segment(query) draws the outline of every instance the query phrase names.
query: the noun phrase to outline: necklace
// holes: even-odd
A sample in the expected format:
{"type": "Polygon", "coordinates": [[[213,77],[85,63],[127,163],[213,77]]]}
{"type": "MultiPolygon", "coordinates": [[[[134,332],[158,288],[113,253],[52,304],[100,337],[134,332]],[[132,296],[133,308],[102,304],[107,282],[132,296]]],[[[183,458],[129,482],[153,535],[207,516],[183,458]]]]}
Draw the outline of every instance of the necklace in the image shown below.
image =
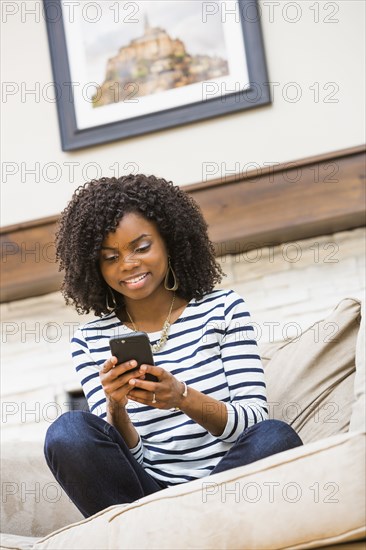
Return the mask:
{"type": "MultiPolygon", "coordinates": [[[[169,330],[171,325],[170,322],[171,315],[175,299],[175,292],[174,292],[168,315],[163,325],[161,336],[158,342],[151,346],[154,353],[160,351],[165,344],[168,338],[169,330]]],[[[133,327],[134,331],[138,332],[138,330],[130,314],[126,307],[126,312],[133,327]]]]}

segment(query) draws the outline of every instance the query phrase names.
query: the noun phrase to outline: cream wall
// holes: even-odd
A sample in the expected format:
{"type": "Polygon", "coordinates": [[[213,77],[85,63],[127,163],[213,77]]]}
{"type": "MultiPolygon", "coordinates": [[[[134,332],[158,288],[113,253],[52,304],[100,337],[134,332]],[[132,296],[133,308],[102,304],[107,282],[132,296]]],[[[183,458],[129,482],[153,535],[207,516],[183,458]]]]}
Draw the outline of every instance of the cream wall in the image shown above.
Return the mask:
{"type": "Polygon", "coordinates": [[[74,188],[97,173],[90,168],[85,178],[85,167],[91,162],[97,163],[104,176],[114,175],[109,167],[118,162],[120,176],[127,172],[126,164],[135,163],[139,171],[163,176],[181,185],[201,181],[204,162],[216,162],[219,170],[211,177],[217,177],[237,168],[242,172],[249,161],[260,164],[289,161],[361,144],[364,140],[364,73],[365,3],[357,0],[347,0],[311,2],[262,1],[262,26],[270,81],[276,84],[273,105],[161,132],[69,153],[61,152],[55,104],[31,95],[22,98],[22,90],[34,88],[37,82],[42,91],[52,80],[45,22],[29,14],[22,18],[22,9],[5,21],[4,4],[26,5],[30,11],[37,2],[27,0],[20,2],[2,2],[2,83],[14,83],[20,91],[2,99],[2,203],[1,226],[57,214],[64,208],[74,188]],[[49,182],[55,176],[51,169],[43,178],[42,171],[50,163],[58,163],[63,177],[56,183],[49,182]],[[292,102],[282,96],[287,90],[291,95],[296,88],[286,88],[289,82],[295,82],[302,95],[298,102],[292,102]],[[40,178],[25,173],[39,163],[40,178]],[[308,88],[319,82],[319,102],[314,101],[314,91],[308,88]],[[77,162],[74,179],[69,177],[69,162],[77,162]],[[314,22],[315,16],[313,5],[319,7],[319,22],[314,22]],[[324,100],[334,90],[333,104],[324,100]],[[13,176],[5,173],[11,165],[16,172],[13,176]],[[288,22],[296,18],[302,12],[298,22],[288,22]],[[327,17],[338,22],[324,22],[327,17]]]}

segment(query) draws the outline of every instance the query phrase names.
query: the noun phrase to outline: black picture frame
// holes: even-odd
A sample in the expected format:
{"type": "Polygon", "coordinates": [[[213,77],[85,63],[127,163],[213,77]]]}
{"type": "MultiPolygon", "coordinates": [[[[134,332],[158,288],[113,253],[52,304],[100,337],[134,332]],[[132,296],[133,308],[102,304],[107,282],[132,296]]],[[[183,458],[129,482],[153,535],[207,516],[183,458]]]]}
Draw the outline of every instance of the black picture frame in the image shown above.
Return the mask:
{"type": "Polygon", "coordinates": [[[166,129],[265,105],[271,103],[270,92],[260,20],[260,11],[256,0],[238,0],[240,17],[244,40],[250,86],[246,91],[234,92],[225,96],[225,101],[218,97],[125,120],[122,120],[85,129],[78,129],[71,85],[72,82],[62,13],[61,0],[43,0],[44,16],[46,22],[53,77],[56,89],[63,89],[66,82],[70,85],[69,94],[58,94],[56,98],[61,145],[63,151],[70,151],[133,137],[157,131],[166,129]],[[55,10],[59,12],[60,16],[55,18],[55,10]]]}

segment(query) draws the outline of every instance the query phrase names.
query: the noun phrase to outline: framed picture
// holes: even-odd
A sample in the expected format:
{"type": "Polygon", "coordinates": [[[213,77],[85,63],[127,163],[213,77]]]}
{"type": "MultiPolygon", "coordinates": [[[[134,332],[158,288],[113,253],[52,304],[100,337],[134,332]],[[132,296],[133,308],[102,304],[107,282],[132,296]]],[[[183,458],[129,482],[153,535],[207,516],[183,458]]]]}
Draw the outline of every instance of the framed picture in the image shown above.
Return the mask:
{"type": "Polygon", "coordinates": [[[64,152],[148,133],[263,105],[271,102],[260,23],[259,9],[256,0],[191,1],[183,0],[140,1],[108,0],[72,2],[64,0],[43,0],[44,12],[47,28],[62,147],[64,152]]]}

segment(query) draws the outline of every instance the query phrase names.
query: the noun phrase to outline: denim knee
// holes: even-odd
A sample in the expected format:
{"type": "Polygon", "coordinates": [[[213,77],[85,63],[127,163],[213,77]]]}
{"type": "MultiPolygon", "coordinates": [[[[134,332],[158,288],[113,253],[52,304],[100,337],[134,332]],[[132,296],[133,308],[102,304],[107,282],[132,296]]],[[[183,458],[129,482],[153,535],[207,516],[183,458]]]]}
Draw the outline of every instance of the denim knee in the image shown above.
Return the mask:
{"type": "Polygon", "coordinates": [[[46,458],[51,458],[53,454],[62,455],[66,453],[78,453],[85,448],[86,440],[86,426],[89,422],[88,415],[94,416],[89,413],[82,411],[70,411],[64,413],[53,422],[47,430],[44,445],[44,451],[46,458]]]}
{"type": "Polygon", "coordinates": [[[275,419],[270,419],[263,421],[256,425],[261,428],[263,432],[271,435],[271,440],[275,436],[277,441],[281,441],[285,442],[287,447],[290,448],[296,447],[302,445],[303,443],[301,439],[295,431],[290,425],[283,421],[275,419]]]}

